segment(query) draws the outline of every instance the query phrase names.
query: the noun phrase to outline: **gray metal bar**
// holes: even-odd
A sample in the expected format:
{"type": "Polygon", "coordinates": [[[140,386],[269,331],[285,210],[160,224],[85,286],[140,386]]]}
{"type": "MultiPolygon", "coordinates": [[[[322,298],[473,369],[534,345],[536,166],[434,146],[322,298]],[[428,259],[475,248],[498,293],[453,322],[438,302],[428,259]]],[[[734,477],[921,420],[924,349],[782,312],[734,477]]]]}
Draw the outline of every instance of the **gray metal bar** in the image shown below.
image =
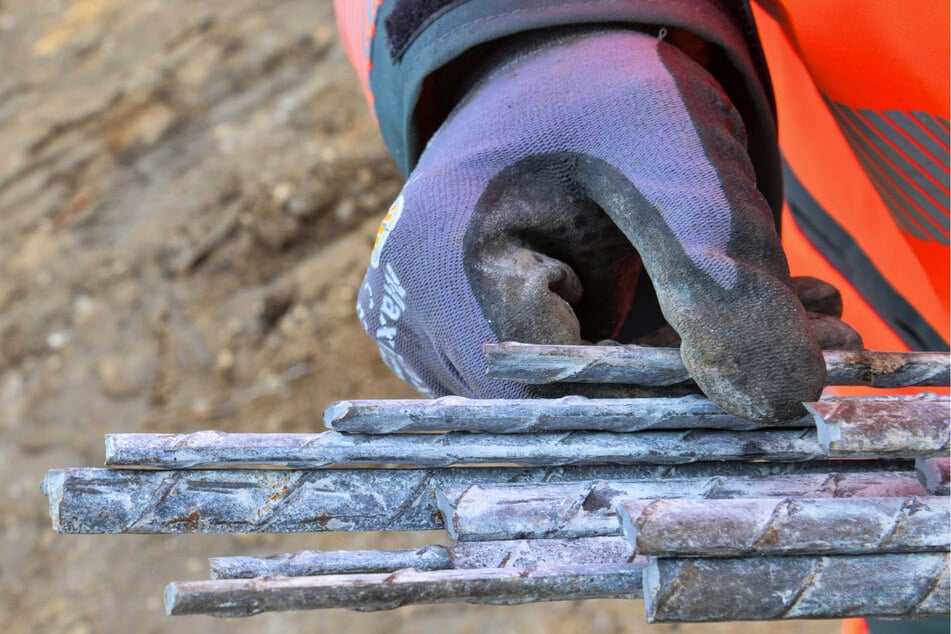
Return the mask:
{"type": "MultiPolygon", "coordinates": [[[[708,476],[712,474],[745,474],[812,473],[830,467],[825,463],[778,463],[698,463],[675,466],[638,465],[537,468],[465,468],[418,470],[411,469],[287,470],[233,470],[147,471],[96,469],[50,470],[42,485],[49,498],[53,530],[63,533],[190,533],[432,530],[444,527],[431,489],[438,485],[467,485],[477,483],[582,481],[708,476]]],[[[913,464],[846,461],[840,467],[847,469],[913,469],[913,464]]]]}
{"type": "Polygon", "coordinates": [[[454,539],[462,541],[518,539],[566,538],[621,535],[621,525],[616,513],[617,506],[624,500],[665,498],[842,497],[905,497],[926,494],[913,471],[889,473],[833,473],[777,476],[764,478],[750,477],[719,477],[652,480],[558,483],[440,485],[436,490],[437,504],[446,521],[446,528],[454,539]]]}
{"type": "MultiPolygon", "coordinates": [[[[533,384],[560,382],[591,383],[619,383],[652,386],[668,386],[691,379],[681,361],[679,348],[654,348],[630,345],[602,346],[537,345],[506,342],[484,345],[489,377],[533,384]]],[[[951,360],[947,353],[927,352],[830,351],[825,351],[829,385],[859,385],[876,387],[931,386],[947,386],[951,380],[951,360]]]]}
{"type": "Polygon", "coordinates": [[[618,508],[625,535],[640,555],[663,557],[728,557],[803,554],[877,554],[893,552],[947,552],[951,546],[951,509],[946,498],[925,497],[891,498],[822,498],[673,500],[667,499],[625,501],[618,508]]]}
{"type": "MultiPolygon", "coordinates": [[[[49,498],[53,529],[65,533],[301,532],[337,530],[431,530],[443,527],[431,490],[435,485],[517,482],[552,482],[700,477],[713,475],[811,473],[830,469],[826,462],[777,464],[737,462],[733,463],[697,463],[674,466],[594,466],[543,468],[470,468],[422,470],[333,470],[311,471],[268,470],[141,471],[97,469],[52,470],[42,484],[49,498]]],[[[835,468],[856,471],[910,469],[911,462],[844,461],[835,468]]]]}
{"type": "Polygon", "coordinates": [[[574,539],[511,540],[456,543],[449,548],[449,553],[455,568],[533,568],[539,566],[557,566],[616,564],[642,562],[642,558],[635,557],[634,548],[622,537],[612,536],[574,539]]]}
{"type": "Polygon", "coordinates": [[[951,495],[951,458],[944,457],[942,458],[933,458],[929,459],[919,458],[915,462],[919,480],[929,493],[933,495],[944,496],[951,495]]]}
{"type": "Polygon", "coordinates": [[[253,578],[267,575],[306,576],[337,574],[392,572],[404,568],[426,570],[484,568],[530,568],[542,565],[574,565],[632,563],[635,559],[634,548],[621,536],[568,540],[520,540],[458,543],[448,547],[432,545],[417,549],[386,551],[373,550],[324,552],[308,550],[290,554],[260,557],[246,556],[213,558],[209,560],[213,579],[253,578]]]}
{"type": "Polygon", "coordinates": [[[662,431],[627,434],[604,432],[569,432],[558,434],[509,435],[472,434],[464,432],[441,434],[362,435],[327,432],[316,434],[235,434],[207,431],[184,435],[162,434],[112,434],[106,436],[106,465],[112,467],[155,467],[169,469],[228,466],[235,467],[262,465],[311,469],[333,465],[395,464],[428,467],[503,463],[542,466],[602,463],[625,464],[676,464],[706,460],[745,460],[802,461],[826,457],[826,453],[817,443],[815,430],[798,428],[738,432],[699,430],[686,432],[662,431]]]}
{"type": "Polygon", "coordinates": [[[842,400],[807,404],[807,408],[814,411],[819,442],[834,457],[884,457],[907,458],[944,456],[948,454],[951,437],[950,421],[951,412],[946,401],[934,400],[916,400],[884,402],[871,406],[867,402],[842,400]]]}
{"type": "Polygon", "coordinates": [[[370,550],[325,552],[313,550],[302,551],[295,553],[260,557],[250,556],[219,557],[209,559],[212,579],[253,578],[268,575],[295,576],[306,576],[338,574],[373,573],[390,572],[405,568],[413,568],[421,570],[436,570],[453,568],[453,562],[448,549],[440,545],[430,545],[421,548],[388,551],[370,550]]]}
{"type": "Polygon", "coordinates": [[[947,553],[924,553],[812,557],[802,556],[695,559],[655,559],[644,570],[644,590],[648,622],[695,622],[858,617],[913,618],[949,614],[949,562],[947,553]]]}
{"type": "Polygon", "coordinates": [[[363,611],[389,610],[408,605],[451,603],[474,603],[508,605],[532,602],[609,598],[640,598],[642,594],[642,563],[627,564],[550,566],[533,569],[503,568],[421,571],[407,569],[388,574],[362,574],[177,582],[168,585],[165,595],[166,610],[169,615],[204,614],[226,617],[248,616],[268,611],[333,608],[345,608],[363,611]]]}
{"type": "MultiPolygon", "coordinates": [[[[495,433],[532,433],[586,430],[591,431],[632,432],[653,429],[718,429],[751,430],[762,426],[725,412],[706,397],[692,395],[676,398],[589,399],[581,396],[569,396],[559,399],[471,399],[453,396],[432,400],[387,400],[341,401],[333,404],[324,411],[324,425],[337,431],[371,434],[385,434],[401,432],[437,432],[460,431],[495,433]]],[[[788,427],[811,427],[814,421],[807,417],[784,425],[788,427]]]]}

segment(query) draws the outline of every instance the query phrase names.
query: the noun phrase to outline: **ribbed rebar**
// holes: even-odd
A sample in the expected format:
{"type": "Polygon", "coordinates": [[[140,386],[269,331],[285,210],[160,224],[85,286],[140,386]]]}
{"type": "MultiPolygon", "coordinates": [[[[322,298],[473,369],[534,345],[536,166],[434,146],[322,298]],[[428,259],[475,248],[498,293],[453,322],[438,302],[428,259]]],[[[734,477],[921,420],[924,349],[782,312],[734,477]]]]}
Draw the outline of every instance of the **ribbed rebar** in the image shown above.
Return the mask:
{"type": "MultiPolygon", "coordinates": [[[[489,378],[513,380],[522,383],[539,384],[560,382],[581,383],[616,383],[649,386],[668,386],[690,380],[677,348],[655,348],[630,345],[600,346],[538,345],[507,342],[484,345],[489,378]]],[[[828,385],[856,385],[876,387],[947,386],[951,377],[951,360],[947,353],[929,352],[831,351],[825,351],[828,385]]]]}
{"type": "MultiPolygon", "coordinates": [[[[468,485],[476,483],[543,482],[646,479],[741,474],[812,473],[829,467],[824,463],[799,463],[779,464],[734,462],[730,463],[697,463],[673,466],[640,465],[533,468],[373,469],[325,470],[205,470],[151,471],[99,469],[70,469],[49,471],[43,486],[49,498],[53,530],[64,533],[189,533],[346,531],[351,530],[430,530],[444,527],[431,489],[438,485],[468,485]]],[[[911,463],[868,463],[864,461],[845,461],[841,466],[848,469],[914,468],[911,463]]]]}
{"type": "Polygon", "coordinates": [[[886,498],[845,498],[725,499],[666,499],[625,501],[618,508],[626,537],[641,555],[663,557],[727,557],[800,554],[870,554],[896,552],[947,552],[951,546],[951,510],[947,498],[925,497],[890,497],[886,498]]]}
{"type": "Polygon", "coordinates": [[[454,539],[465,541],[508,539],[566,538],[617,535],[621,534],[621,526],[616,513],[617,506],[624,500],[667,498],[859,497],[905,497],[926,494],[913,471],[889,473],[848,473],[802,474],[768,477],[717,477],[652,480],[550,483],[442,485],[437,488],[437,503],[446,521],[446,528],[454,539]]]}
{"type": "Polygon", "coordinates": [[[925,553],[812,557],[806,556],[688,559],[657,559],[648,564],[644,573],[644,593],[648,622],[697,622],[860,617],[911,618],[949,614],[949,561],[947,553],[925,553]]]}
{"type": "Polygon", "coordinates": [[[932,400],[913,399],[901,401],[886,401],[871,406],[868,401],[844,400],[806,404],[814,412],[820,444],[834,457],[878,457],[909,458],[946,456],[951,442],[951,409],[945,400],[932,400]]]}

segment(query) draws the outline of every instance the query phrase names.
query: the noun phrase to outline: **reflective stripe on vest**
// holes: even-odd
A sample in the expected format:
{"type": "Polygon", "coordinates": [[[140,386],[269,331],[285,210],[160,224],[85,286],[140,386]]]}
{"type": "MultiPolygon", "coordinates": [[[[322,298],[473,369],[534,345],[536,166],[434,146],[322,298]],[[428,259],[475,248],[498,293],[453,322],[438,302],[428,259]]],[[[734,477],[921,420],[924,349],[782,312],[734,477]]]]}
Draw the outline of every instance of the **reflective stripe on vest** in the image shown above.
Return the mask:
{"type": "Polygon", "coordinates": [[[886,14],[912,13],[878,1],[819,3],[802,0],[765,3],[770,13],[755,11],[777,97],[780,139],[787,165],[790,226],[784,228],[784,241],[793,275],[809,274],[847,282],[845,319],[861,331],[869,348],[892,349],[897,341],[910,348],[946,349],[949,336],[949,257],[947,113],[947,3],[916,3],[913,17],[902,15],[886,21],[886,14]],[[929,61],[916,65],[914,51],[929,61]],[[918,39],[907,39],[918,28],[918,39]]]}

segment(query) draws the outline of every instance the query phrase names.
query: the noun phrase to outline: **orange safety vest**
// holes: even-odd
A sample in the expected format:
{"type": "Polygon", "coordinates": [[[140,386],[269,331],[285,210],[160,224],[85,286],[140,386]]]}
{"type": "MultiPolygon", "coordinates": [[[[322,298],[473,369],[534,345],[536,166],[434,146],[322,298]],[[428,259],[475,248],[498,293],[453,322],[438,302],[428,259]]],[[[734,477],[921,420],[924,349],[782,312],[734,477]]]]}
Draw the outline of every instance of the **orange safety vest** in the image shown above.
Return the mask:
{"type": "MultiPolygon", "coordinates": [[[[945,340],[949,340],[949,223],[948,210],[949,10],[947,2],[924,2],[905,7],[880,0],[859,0],[816,3],[810,0],[785,0],[753,8],[776,94],[780,142],[784,158],[813,198],[843,227],[884,277],[945,340]]],[[[845,321],[861,331],[867,348],[901,350],[909,348],[804,235],[786,207],[784,211],[783,240],[793,275],[811,275],[830,281],[844,293],[845,321]]]]}
{"type": "MultiPolygon", "coordinates": [[[[846,265],[874,275],[945,342],[949,342],[949,169],[949,9],[947,0],[933,0],[906,6],[880,0],[839,0],[833,3],[810,0],[760,0],[754,12],[776,94],[781,149],[788,166],[787,179],[794,178],[815,206],[825,211],[840,231],[820,245],[786,204],[783,215],[783,241],[793,275],[811,275],[829,281],[843,292],[844,320],[862,333],[867,349],[906,350],[910,347],[895,330],[896,317],[887,322],[869,303],[870,289],[856,287],[841,273],[846,265]]],[[[343,43],[372,105],[369,87],[370,49],[375,33],[374,18],[383,0],[334,0],[343,43]]]]}

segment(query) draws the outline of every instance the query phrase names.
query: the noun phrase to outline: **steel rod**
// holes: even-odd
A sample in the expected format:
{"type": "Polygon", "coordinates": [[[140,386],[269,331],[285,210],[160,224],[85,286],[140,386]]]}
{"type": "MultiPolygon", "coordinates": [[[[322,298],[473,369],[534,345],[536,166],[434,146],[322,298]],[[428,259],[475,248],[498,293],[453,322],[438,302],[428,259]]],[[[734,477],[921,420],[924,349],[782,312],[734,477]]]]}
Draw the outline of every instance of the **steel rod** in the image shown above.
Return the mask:
{"type": "Polygon", "coordinates": [[[605,432],[567,432],[558,434],[500,435],[459,432],[443,434],[361,435],[326,432],[315,434],[235,434],[207,431],[184,435],[162,434],[111,434],[106,436],[106,465],[112,467],[148,467],[168,469],[211,467],[277,466],[310,469],[338,465],[396,464],[423,467],[438,467],[454,465],[505,464],[544,466],[602,463],[625,464],[676,464],[707,460],[744,460],[803,461],[826,457],[826,452],[817,443],[815,430],[794,428],[737,432],[700,430],[690,431],[659,431],[628,434],[605,432]]]}
{"type": "MultiPolygon", "coordinates": [[[[387,434],[401,432],[437,432],[460,431],[495,433],[544,433],[587,430],[592,431],[631,432],[653,429],[717,429],[750,430],[761,426],[725,412],[707,398],[697,395],[673,398],[590,399],[580,396],[570,396],[559,399],[473,399],[453,396],[432,400],[387,400],[341,401],[333,404],[324,411],[324,425],[337,431],[371,434],[387,434]]],[[[810,417],[784,425],[790,427],[809,427],[814,424],[810,417]]]]}
{"type": "Polygon", "coordinates": [[[619,535],[623,532],[615,510],[622,501],[636,499],[674,498],[851,497],[905,497],[926,494],[913,471],[887,473],[844,473],[802,474],[766,477],[705,477],[661,480],[603,481],[598,482],[441,485],[436,490],[437,504],[446,521],[446,528],[454,539],[461,541],[512,539],[568,538],[619,535]]]}
{"type": "Polygon", "coordinates": [[[458,543],[451,546],[431,545],[418,549],[385,551],[373,550],[325,552],[310,550],[289,554],[258,557],[248,556],[210,558],[211,578],[216,579],[254,578],[267,575],[294,576],[308,576],[332,574],[373,573],[391,572],[405,568],[424,570],[483,568],[528,568],[544,565],[569,565],[629,563],[635,560],[634,549],[622,536],[567,540],[518,540],[458,543]]]}
{"type": "Polygon", "coordinates": [[[814,403],[807,405],[815,414],[819,443],[834,457],[883,457],[906,458],[947,456],[951,434],[949,427],[951,411],[946,402],[935,400],[917,400],[882,402],[871,408],[867,402],[843,400],[839,401],[814,403]]]}
{"type": "MultiPolygon", "coordinates": [[[[590,383],[618,383],[651,386],[667,386],[690,380],[677,348],[654,348],[630,345],[600,346],[538,345],[507,342],[484,345],[489,377],[533,384],[561,382],[590,383]]],[[[951,377],[948,353],[928,352],[831,351],[825,351],[829,385],[856,385],[876,387],[947,386],[951,377]]]]}
{"type": "Polygon", "coordinates": [[[307,550],[294,553],[268,556],[239,556],[210,558],[211,579],[226,579],[253,578],[267,575],[294,576],[306,576],[338,574],[376,573],[391,572],[405,568],[413,568],[421,570],[440,570],[454,567],[448,549],[440,545],[431,545],[420,548],[387,551],[375,550],[343,551],[326,552],[314,550],[307,550]]]}
{"type": "Polygon", "coordinates": [[[640,555],[663,557],[729,557],[804,554],[874,554],[894,552],[947,552],[951,546],[951,511],[946,498],[926,497],[891,497],[887,498],[844,498],[726,499],[665,499],[624,501],[618,509],[625,535],[640,555]]]}
{"type": "MultiPolygon", "coordinates": [[[[432,530],[444,527],[431,489],[438,485],[467,485],[475,483],[591,481],[740,474],[801,473],[830,468],[824,463],[798,463],[778,464],[737,462],[733,463],[697,463],[674,466],[639,465],[526,468],[382,469],[316,470],[214,470],[150,471],[98,469],[50,470],[42,485],[49,498],[52,527],[62,533],[191,533],[432,530]]],[[[844,461],[841,467],[856,469],[914,468],[911,463],[844,461]]]]}
{"type": "Polygon", "coordinates": [[[912,618],[949,614],[949,562],[947,553],[924,553],[811,557],[806,556],[688,559],[655,559],[644,570],[644,589],[648,622],[696,622],[859,617],[912,618]]]}
{"type": "Polygon", "coordinates": [[[643,560],[635,556],[634,548],[622,537],[612,536],[574,539],[553,539],[509,540],[457,543],[448,548],[455,568],[531,568],[539,566],[566,565],[593,565],[631,563],[643,560]]]}
{"type": "Polygon", "coordinates": [[[226,617],[248,616],[269,611],[334,608],[345,608],[363,611],[389,610],[403,606],[446,603],[475,603],[508,605],[532,602],[609,598],[640,598],[642,594],[642,563],[564,566],[549,566],[532,569],[513,568],[463,569],[424,571],[407,569],[388,574],[361,574],[176,582],[167,587],[165,595],[166,610],[169,615],[204,614],[226,617]]]}
{"type": "Polygon", "coordinates": [[[928,459],[920,458],[915,462],[919,480],[929,493],[933,495],[944,496],[951,495],[951,458],[944,457],[942,458],[932,458],[928,459]]]}

